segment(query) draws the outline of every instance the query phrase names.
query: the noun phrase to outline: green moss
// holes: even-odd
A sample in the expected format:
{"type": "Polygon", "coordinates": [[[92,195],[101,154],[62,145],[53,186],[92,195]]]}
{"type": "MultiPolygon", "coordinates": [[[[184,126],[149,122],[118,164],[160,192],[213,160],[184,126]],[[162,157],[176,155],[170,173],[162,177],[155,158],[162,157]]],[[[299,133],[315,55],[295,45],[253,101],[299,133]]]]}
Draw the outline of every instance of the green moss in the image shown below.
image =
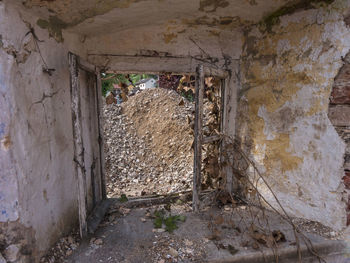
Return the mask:
{"type": "Polygon", "coordinates": [[[317,4],[321,5],[323,4],[328,5],[334,2],[336,0],[301,0],[292,4],[286,5],[280,8],[271,14],[265,17],[261,23],[262,24],[263,24],[268,32],[271,32],[273,25],[278,24],[280,21],[280,17],[282,16],[291,14],[299,10],[304,10],[314,8],[317,4]]]}
{"type": "Polygon", "coordinates": [[[49,31],[50,36],[54,38],[58,42],[62,42],[64,41],[62,33],[62,30],[68,27],[68,24],[63,21],[57,17],[55,16],[51,16],[50,15],[49,20],[39,19],[37,21],[37,25],[40,27],[49,31]]]}

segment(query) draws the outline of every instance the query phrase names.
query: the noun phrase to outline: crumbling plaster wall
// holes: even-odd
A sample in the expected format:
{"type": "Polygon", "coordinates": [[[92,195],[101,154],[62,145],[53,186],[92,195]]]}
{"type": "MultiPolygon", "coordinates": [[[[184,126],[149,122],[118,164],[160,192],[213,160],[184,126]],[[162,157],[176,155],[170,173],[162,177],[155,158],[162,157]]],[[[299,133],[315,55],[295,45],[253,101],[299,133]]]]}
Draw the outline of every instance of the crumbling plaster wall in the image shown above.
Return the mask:
{"type": "MultiPolygon", "coordinates": [[[[344,176],[343,159],[345,145],[328,118],[327,114],[331,89],[336,75],[343,64],[342,58],[348,53],[350,45],[350,32],[343,19],[349,5],[349,1],[335,1],[329,5],[325,4],[305,10],[296,10],[291,14],[280,14],[246,31],[242,58],[241,79],[242,86],[238,96],[239,101],[237,117],[237,134],[250,152],[279,198],[282,204],[291,215],[302,217],[321,222],[338,230],[345,226],[345,203],[343,199],[343,188],[342,177],[344,176]]],[[[276,203],[266,187],[260,184],[259,188],[268,200],[277,207],[276,203]]]]}
{"type": "Polygon", "coordinates": [[[72,117],[70,107],[69,75],[67,53],[72,50],[84,57],[84,51],[77,37],[69,34],[65,35],[65,43],[58,43],[50,37],[47,31],[35,26],[37,18],[12,1],[0,1],[0,138],[1,142],[0,155],[0,204],[1,208],[0,219],[0,251],[6,255],[6,247],[13,245],[20,249],[18,260],[22,262],[34,262],[42,252],[49,248],[60,236],[70,230],[76,224],[78,215],[76,190],[77,186],[74,170],[73,156],[72,117]],[[43,68],[55,69],[49,75],[43,68]]]}

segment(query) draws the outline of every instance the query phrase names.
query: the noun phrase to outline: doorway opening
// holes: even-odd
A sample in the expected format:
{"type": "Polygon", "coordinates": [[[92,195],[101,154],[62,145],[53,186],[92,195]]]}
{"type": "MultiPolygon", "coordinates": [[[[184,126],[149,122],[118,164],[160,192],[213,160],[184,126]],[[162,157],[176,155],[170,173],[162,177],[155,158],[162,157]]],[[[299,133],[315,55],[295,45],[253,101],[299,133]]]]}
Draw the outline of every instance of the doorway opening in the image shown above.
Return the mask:
{"type": "Polygon", "coordinates": [[[160,202],[172,197],[185,196],[188,206],[195,211],[199,210],[202,190],[220,188],[229,191],[232,184],[232,173],[226,175],[221,166],[224,161],[221,156],[222,140],[225,129],[224,92],[229,83],[229,76],[227,72],[197,63],[187,58],[175,58],[159,60],[166,69],[175,68],[168,73],[163,70],[149,71],[126,70],[129,66],[150,67],[155,64],[149,63],[149,57],[139,58],[137,63],[130,64],[130,57],[114,57],[114,62],[121,62],[124,71],[113,71],[116,65],[109,68],[94,66],[70,52],[69,57],[71,80],[72,123],[73,127],[75,172],[78,183],[78,194],[80,235],[83,237],[95,231],[110,205],[117,200],[125,202],[131,196],[132,202],[137,201],[156,199],[160,202]],[[86,88],[93,91],[86,95],[86,88]],[[104,129],[104,114],[107,122],[104,129]],[[105,146],[107,150],[107,158],[105,158],[105,146]],[[92,77],[86,78],[84,74],[88,74],[92,77]],[[91,198],[92,206],[87,204],[91,198]],[[102,74],[100,68],[105,68],[102,74]],[[126,58],[128,64],[123,63],[126,58]],[[90,99],[94,103],[87,103],[90,99]]]}
{"type": "MultiPolygon", "coordinates": [[[[101,74],[103,102],[105,165],[107,197],[117,197],[125,199],[130,197],[160,195],[164,195],[176,193],[190,192],[193,186],[194,145],[196,80],[195,75],[166,73],[166,74],[129,73],[106,72],[101,74]]],[[[213,77],[206,77],[203,98],[203,135],[208,137],[218,135],[222,128],[222,97],[221,80],[213,77]]],[[[212,189],[216,188],[221,181],[219,168],[220,143],[217,139],[204,144],[203,143],[201,161],[203,179],[201,181],[201,190],[212,189]]]]}

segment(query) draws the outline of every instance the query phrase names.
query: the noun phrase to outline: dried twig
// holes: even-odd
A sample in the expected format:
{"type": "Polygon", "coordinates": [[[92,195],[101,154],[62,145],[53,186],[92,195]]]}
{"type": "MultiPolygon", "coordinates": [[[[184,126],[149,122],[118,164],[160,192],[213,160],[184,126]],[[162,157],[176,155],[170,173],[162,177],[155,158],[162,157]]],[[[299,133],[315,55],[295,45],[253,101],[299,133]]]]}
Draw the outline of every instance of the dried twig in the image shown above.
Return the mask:
{"type": "MultiPolygon", "coordinates": [[[[245,182],[254,190],[258,199],[258,205],[246,200],[243,201],[248,204],[249,210],[252,205],[262,210],[263,216],[267,220],[268,231],[271,233],[267,218],[264,211],[265,207],[262,205],[261,200],[262,200],[275,212],[283,219],[292,226],[298,253],[298,262],[301,262],[302,259],[299,236],[299,234],[302,238],[310,253],[316,257],[319,262],[326,262],[315,250],[311,241],[293,222],[292,219],[286,211],[275,193],[264,177],[260,172],[256,165],[245,153],[241,148],[239,141],[235,140],[228,136],[222,135],[225,141],[225,146],[233,151],[228,154],[226,153],[225,160],[232,160],[232,158],[228,158],[229,155],[234,156],[231,154],[239,155],[238,158],[240,167],[237,168],[235,167],[236,163],[228,163],[234,171],[240,173],[240,176],[244,178],[245,182]],[[271,193],[276,202],[281,209],[282,213],[271,204],[266,199],[260,192],[258,188],[257,181],[261,179],[271,193]],[[249,167],[252,167],[254,171],[254,180],[256,183],[252,182],[246,172],[249,167]],[[242,164],[242,159],[247,165],[242,164]],[[255,178],[257,174],[258,179],[255,178]]],[[[274,253],[276,262],[278,262],[277,245],[274,239],[275,248],[272,248],[274,253]]],[[[254,223],[256,216],[254,217],[252,212],[250,211],[251,215],[253,219],[252,223],[254,223]]],[[[225,150],[221,153],[225,155],[225,150]]]]}

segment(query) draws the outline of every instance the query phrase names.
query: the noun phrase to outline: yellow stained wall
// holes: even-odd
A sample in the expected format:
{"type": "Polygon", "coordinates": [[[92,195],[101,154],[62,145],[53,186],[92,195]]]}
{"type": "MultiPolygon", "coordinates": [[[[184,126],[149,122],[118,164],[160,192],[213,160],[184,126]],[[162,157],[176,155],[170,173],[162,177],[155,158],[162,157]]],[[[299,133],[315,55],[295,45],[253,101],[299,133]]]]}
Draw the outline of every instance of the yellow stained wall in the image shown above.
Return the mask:
{"type": "Polygon", "coordinates": [[[338,218],[327,218],[322,215],[330,205],[334,211],[345,214],[344,205],[342,201],[341,176],[341,162],[344,145],[327,118],[329,98],[334,78],[342,64],[342,58],[349,50],[349,30],[345,24],[343,15],[349,7],[347,1],[335,1],[332,5],[305,10],[298,10],[293,14],[279,17],[279,22],[267,30],[263,23],[247,31],[244,38],[244,48],[242,57],[241,80],[242,88],[239,93],[239,101],[238,108],[247,104],[248,111],[238,111],[237,120],[237,135],[251,143],[250,152],[287,208],[292,214],[320,221],[327,225],[344,225],[344,216],[339,214],[338,218]],[[323,125],[325,129],[316,129],[317,125],[323,125]],[[315,182],[317,186],[313,189],[315,182]],[[329,195],[336,192],[334,196],[329,195]],[[312,211],[308,212],[309,207],[312,211]]]}

